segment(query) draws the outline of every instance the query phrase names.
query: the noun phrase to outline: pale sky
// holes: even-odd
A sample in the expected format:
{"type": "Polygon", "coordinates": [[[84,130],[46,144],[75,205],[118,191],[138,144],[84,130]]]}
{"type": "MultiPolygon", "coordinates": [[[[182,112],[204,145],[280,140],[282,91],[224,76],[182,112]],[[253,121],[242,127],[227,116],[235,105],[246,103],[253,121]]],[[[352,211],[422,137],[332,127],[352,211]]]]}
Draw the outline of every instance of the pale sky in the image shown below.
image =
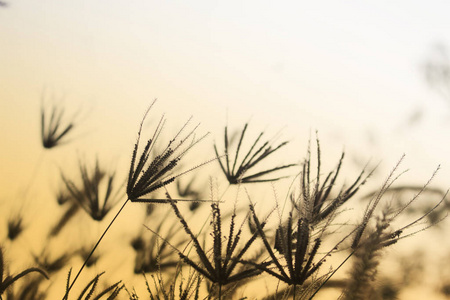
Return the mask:
{"type": "Polygon", "coordinates": [[[224,123],[227,108],[229,116],[240,116],[239,120],[255,119],[266,120],[267,125],[276,129],[286,126],[290,136],[303,135],[311,130],[340,135],[336,142],[353,144],[371,131],[392,134],[417,107],[425,109],[428,121],[445,118],[449,108],[426,86],[420,68],[436,43],[450,43],[448,10],[450,6],[447,1],[318,1],[303,3],[291,1],[282,2],[258,1],[199,1],[187,3],[179,1],[134,1],[127,3],[116,1],[46,1],[39,2],[9,1],[9,7],[0,10],[0,31],[2,103],[6,116],[12,117],[19,107],[22,114],[33,113],[43,89],[91,109],[95,119],[102,117],[109,123],[118,118],[129,119],[130,129],[134,128],[136,118],[154,97],[164,103],[164,111],[172,111],[181,118],[192,114],[203,122],[212,116],[224,123]]]}
{"type": "Polygon", "coordinates": [[[70,112],[80,110],[79,125],[75,134],[73,151],[61,153],[52,163],[56,165],[66,161],[65,155],[108,153],[107,162],[119,160],[127,165],[137,128],[144,111],[154,98],[159,98],[156,114],[167,111],[169,122],[181,124],[192,115],[212,136],[208,143],[221,138],[222,129],[228,117],[231,128],[238,128],[250,119],[255,129],[262,126],[274,133],[283,128],[285,138],[294,140],[290,153],[296,162],[304,157],[307,139],[318,129],[324,154],[331,153],[330,162],[334,163],[344,147],[351,158],[363,163],[372,158],[374,162],[382,161],[383,170],[387,172],[402,154],[406,152],[405,168],[411,169],[409,176],[418,182],[425,182],[439,163],[442,169],[436,180],[444,189],[450,185],[450,160],[448,156],[450,122],[450,99],[442,99],[427,86],[421,68],[437,44],[450,45],[450,3],[446,1],[148,1],[73,1],[43,0],[39,1],[5,0],[10,5],[0,8],[0,137],[2,144],[0,155],[2,190],[12,185],[18,188],[22,183],[17,181],[39,158],[39,102],[42,95],[46,98],[64,98],[70,112]],[[410,127],[407,119],[417,111],[423,112],[420,122],[410,127]]]}

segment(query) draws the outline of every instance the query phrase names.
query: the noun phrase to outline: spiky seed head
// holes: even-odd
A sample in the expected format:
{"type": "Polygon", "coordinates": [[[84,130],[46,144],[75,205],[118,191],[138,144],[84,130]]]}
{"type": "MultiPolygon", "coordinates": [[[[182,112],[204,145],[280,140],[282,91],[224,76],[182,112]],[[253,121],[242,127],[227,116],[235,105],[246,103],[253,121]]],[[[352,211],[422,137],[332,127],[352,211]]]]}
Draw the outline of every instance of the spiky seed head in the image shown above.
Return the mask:
{"type": "Polygon", "coordinates": [[[8,239],[12,241],[16,239],[23,231],[24,229],[23,221],[23,217],[22,215],[18,215],[14,218],[11,218],[9,219],[7,224],[8,232],[8,239]]]}
{"type": "Polygon", "coordinates": [[[181,159],[189,150],[206,136],[196,139],[195,134],[198,125],[183,137],[180,137],[181,133],[187,126],[190,120],[188,120],[175,136],[170,140],[165,148],[159,149],[158,140],[164,127],[165,121],[164,115],[160,120],[156,128],[152,137],[147,141],[142,153],[138,155],[139,146],[143,124],[148,113],[154,102],[153,102],[146,112],[139,128],[137,141],[134,146],[129,172],[126,191],[128,198],[131,202],[145,202],[147,203],[158,202],[142,198],[153,192],[175,181],[176,178],[186,173],[186,172],[177,175],[173,175],[173,171],[179,163],[181,159]],[[191,140],[189,144],[183,149],[184,144],[189,140],[191,140]]]}
{"type": "Polygon", "coordinates": [[[41,136],[42,144],[45,149],[51,149],[63,143],[67,136],[73,129],[75,126],[75,117],[68,121],[66,121],[64,116],[65,112],[64,108],[60,105],[56,104],[53,104],[49,107],[45,107],[43,96],[42,95],[41,106],[41,136]]]}

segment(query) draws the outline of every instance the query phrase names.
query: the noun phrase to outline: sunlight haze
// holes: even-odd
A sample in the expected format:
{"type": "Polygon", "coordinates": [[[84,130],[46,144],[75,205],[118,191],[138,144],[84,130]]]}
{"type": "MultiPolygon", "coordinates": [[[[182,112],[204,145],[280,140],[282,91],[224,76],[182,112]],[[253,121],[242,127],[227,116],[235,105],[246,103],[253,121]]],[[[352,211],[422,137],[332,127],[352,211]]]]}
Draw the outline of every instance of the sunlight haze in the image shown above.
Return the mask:
{"type": "MultiPolygon", "coordinates": [[[[63,165],[76,175],[79,160],[87,156],[92,163],[97,155],[111,170],[118,168],[121,180],[125,180],[139,124],[146,109],[154,99],[158,100],[144,129],[155,125],[161,114],[166,113],[168,131],[179,128],[193,115],[192,125],[200,123],[198,134],[211,133],[186,165],[191,167],[215,156],[211,145],[215,141],[223,147],[223,128],[227,123],[234,132],[250,121],[249,131],[267,130],[269,138],[281,132],[280,140],[292,141],[280,156],[282,163],[299,162],[305,157],[308,140],[315,140],[317,131],[321,142],[324,165],[334,167],[342,150],[346,152],[345,170],[350,174],[349,183],[368,162],[370,166],[380,164],[370,187],[379,187],[403,153],[407,155],[401,169],[409,169],[404,180],[423,185],[440,164],[441,169],[432,183],[445,190],[450,186],[450,160],[448,156],[450,124],[450,99],[440,96],[426,81],[424,67],[438,46],[450,51],[450,2],[446,1],[132,1],[46,1],[3,0],[8,6],[0,6],[0,178],[0,218],[7,219],[9,209],[20,212],[26,205],[42,225],[50,221],[38,211],[56,209],[56,203],[40,205],[38,199],[53,197],[60,184],[59,178],[63,165]],[[75,120],[74,132],[60,149],[42,150],[40,138],[40,102],[63,103],[66,118],[75,120]],[[29,199],[22,205],[2,200],[23,196],[29,199]],[[35,191],[23,190],[28,183],[35,191]]],[[[442,232],[430,238],[432,244],[440,242],[450,247],[442,232]]],[[[39,244],[38,238],[29,237],[22,243],[39,244]]],[[[93,241],[104,226],[100,226],[91,233],[93,241]]],[[[218,165],[205,167],[218,172],[218,165]]],[[[7,236],[1,227],[0,238],[7,236]]]]}

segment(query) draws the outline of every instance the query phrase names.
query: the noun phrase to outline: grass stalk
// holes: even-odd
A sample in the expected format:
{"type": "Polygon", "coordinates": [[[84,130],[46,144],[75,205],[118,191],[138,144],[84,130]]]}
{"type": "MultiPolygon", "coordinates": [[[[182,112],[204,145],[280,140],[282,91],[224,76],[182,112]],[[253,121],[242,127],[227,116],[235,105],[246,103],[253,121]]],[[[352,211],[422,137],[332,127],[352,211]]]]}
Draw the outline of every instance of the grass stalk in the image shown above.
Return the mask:
{"type": "Polygon", "coordinates": [[[129,199],[127,199],[109,224],[96,243],[91,251],[85,260],[83,264],[65,293],[62,299],[63,300],[67,300],[67,297],[69,293],[79,276],[89,260],[99,245],[103,238],[106,234],[112,225],[124,208],[125,206],[129,201],[129,199]]]}

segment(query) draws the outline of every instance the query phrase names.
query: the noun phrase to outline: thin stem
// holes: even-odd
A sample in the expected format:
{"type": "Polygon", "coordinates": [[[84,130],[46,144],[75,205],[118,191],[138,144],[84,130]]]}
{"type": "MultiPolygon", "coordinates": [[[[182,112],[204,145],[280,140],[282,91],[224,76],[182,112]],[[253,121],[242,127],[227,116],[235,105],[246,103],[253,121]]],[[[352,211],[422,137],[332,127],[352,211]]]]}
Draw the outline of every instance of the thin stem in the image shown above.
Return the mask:
{"type": "Polygon", "coordinates": [[[63,298],[62,297],[63,300],[67,299],[69,293],[74,284],[82,271],[98,246],[103,238],[106,234],[109,229],[112,225],[113,223],[124,208],[127,203],[128,203],[129,199],[127,199],[114,217],[105,230],[85,260],[82,266],[67,290],[63,298]]]}
{"type": "Polygon", "coordinates": [[[23,196],[26,198],[31,187],[34,183],[34,180],[39,176],[37,176],[40,166],[41,166],[44,159],[45,155],[44,151],[41,148],[41,152],[38,157],[38,160],[31,173],[31,175],[27,185],[24,191],[23,192],[23,196]]]}
{"type": "Polygon", "coordinates": [[[18,191],[18,197],[23,198],[22,204],[21,206],[22,208],[28,205],[26,202],[29,202],[28,197],[29,191],[30,193],[31,188],[34,183],[36,178],[38,178],[37,174],[44,160],[45,156],[46,153],[41,149],[41,151],[38,157],[37,162],[34,166],[27,184],[23,190],[22,191],[18,191]]]}
{"type": "Polygon", "coordinates": [[[347,260],[351,258],[354,253],[355,253],[356,249],[354,249],[344,260],[327,278],[325,280],[313,294],[309,299],[309,300],[313,300],[312,299],[319,291],[330,279],[347,261],[347,260]]]}

